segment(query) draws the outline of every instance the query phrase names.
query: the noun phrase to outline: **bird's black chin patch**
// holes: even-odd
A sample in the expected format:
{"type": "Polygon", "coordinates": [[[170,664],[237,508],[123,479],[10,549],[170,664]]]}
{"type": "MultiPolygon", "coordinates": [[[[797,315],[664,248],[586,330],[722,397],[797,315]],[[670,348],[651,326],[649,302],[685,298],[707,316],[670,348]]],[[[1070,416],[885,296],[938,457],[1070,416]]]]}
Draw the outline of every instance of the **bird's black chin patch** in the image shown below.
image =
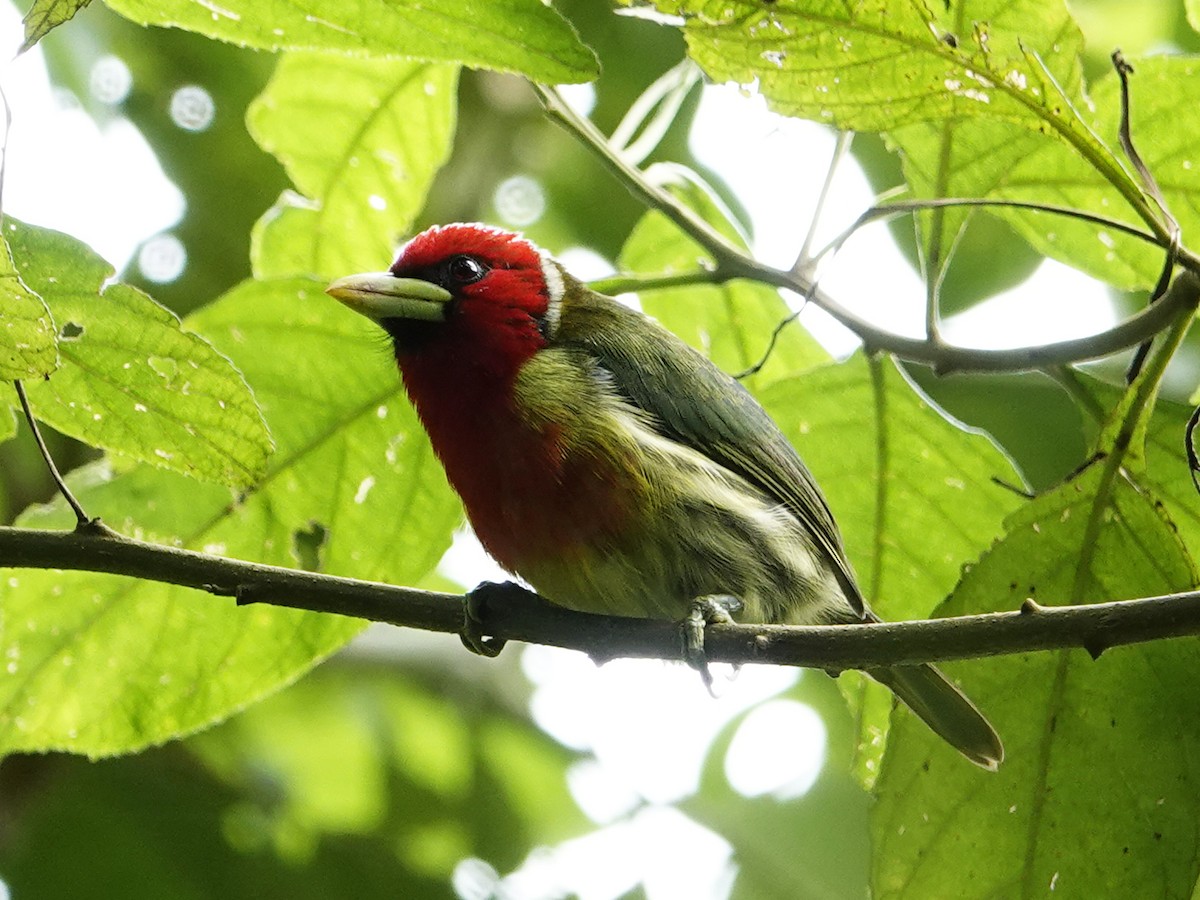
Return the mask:
{"type": "Polygon", "coordinates": [[[381,321],[381,325],[391,338],[397,355],[421,352],[438,334],[444,326],[443,322],[397,318],[389,318],[381,321]]]}

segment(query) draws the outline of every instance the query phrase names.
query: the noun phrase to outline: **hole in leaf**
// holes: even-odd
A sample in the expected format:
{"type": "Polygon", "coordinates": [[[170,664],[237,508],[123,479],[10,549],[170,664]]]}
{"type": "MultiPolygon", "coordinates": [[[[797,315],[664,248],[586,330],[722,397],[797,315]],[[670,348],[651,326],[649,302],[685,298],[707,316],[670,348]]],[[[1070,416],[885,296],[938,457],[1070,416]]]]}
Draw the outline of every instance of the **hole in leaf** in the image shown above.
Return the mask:
{"type": "Polygon", "coordinates": [[[300,568],[307,571],[320,571],[322,566],[321,553],[328,539],[328,529],[321,523],[311,519],[308,529],[298,529],[293,532],[292,539],[292,553],[300,568]]]}
{"type": "Polygon", "coordinates": [[[63,340],[76,340],[84,334],[84,327],[74,322],[69,321],[61,327],[59,337],[63,340]]]}

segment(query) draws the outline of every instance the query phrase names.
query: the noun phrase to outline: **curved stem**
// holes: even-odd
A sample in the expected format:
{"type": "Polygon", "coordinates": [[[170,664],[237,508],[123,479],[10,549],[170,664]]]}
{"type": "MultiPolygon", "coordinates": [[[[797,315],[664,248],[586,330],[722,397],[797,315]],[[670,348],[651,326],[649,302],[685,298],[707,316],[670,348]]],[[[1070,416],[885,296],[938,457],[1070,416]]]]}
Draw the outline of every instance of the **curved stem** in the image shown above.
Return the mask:
{"type": "Polygon", "coordinates": [[[699,284],[713,284],[717,282],[712,272],[688,271],[689,272],[667,273],[654,275],[644,274],[615,275],[588,282],[588,286],[595,291],[609,295],[648,290],[654,290],[689,286],[699,284]]]}
{"type": "Polygon", "coordinates": [[[849,152],[854,136],[853,132],[844,131],[838,133],[836,145],[829,164],[813,211],[811,220],[800,249],[790,271],[794,275],[800,276],[808,271],[813,259],[812,248],[815,241],[816,231],[822,215],[828,203],[835,176],[841,164],[849,152]]]}
{"type": "Polygon", "coordinates": [[[543,103],[549,116],[580,137],[610,171],[650,207],[661,209],[687,234],[708,250],[714,257],[720,267],[736,270],[737,274],[752,277],[752,267],[747,269],[748,258],[737,248],[692,210],[676,201],[667,191],[649,182],[640,170],[611,148],[608,142],[591,121],[581,116],[570,107],[553,88],[534,83],[533,88],[543,103]]]}
{"type": "Polygon", "coordinates": [[[21,380],[14,380],[13,384],[19,400],[26,421],[29,426],[40,454],[57,488],[76,516],[77,527],[86,527],[90,520],[85,510],[66,484],[44,440],[34,416],[21,380]]]}
{"type": "Polygon", "coordinates": [[[1037,370],[1101,358],[1137,345],[1184,318],[1189,318],[1200,303],[1200,277],[1185,269],[1179,273],[1162,299],[1144,308],[1110,329],[1091,335],[1051,343],[1004,349],[966,348],[922,338],[906,337],[880,328],[841,305],[812,285],[783,271],[755,263],[756,274],[752,276],[738,275],[719,269],[655,276],[617,276],[592,283],[597,290],[617,292],[692,284],[716,284],[738,277],[745,277],[802,294],[858,336],[869,351],[885,351],[909,361],[930,365],[939,374],[958,372],[1009,372],[1037,370]]]}
{"type": "MultiPolygon", "coordinates": [[[[552,87],[533,85],[551,118],[575,134],[630,191],[651,207],[660,210],[713,257],[716,267],[710,272],[692,273],[693,282],[719,283],[739,277],[762,282],[803,295],[858,336],[869,351],[885,351],[914,362],[926,363],[942,374],[965,371],[1023,371],[1096,359],[1132,347],[1159,333],[1182,315],[1190,315],[1200,301],[1200,278],[1186,270],[1200,272],[1200,256],[1181,250],[1178,258],[1185,271],[1178,276],[1162,299],[1112,328],[1095,335],[1048,344],[1000,350],[956,347],[930,338],[911,338],[881,329],[844,307],[801,273],[781,270],[759,262],[731,243],[695,213],[663,189],[649,182],[641,171],[617,154],[593,124],[570,108],[552,87]]],[[[1160,236],[1117,221],[1072,210],[1014,201],[948,199],[901,203],[869,210],[834,246],[865,221],[910,209],[957,205],[997,205],[1073,215],[1158,244],[1169,239],[1169,235],[1160,236]]],[[[687,282],[684,276],[672,276],[672,286],[687,282]]]]}

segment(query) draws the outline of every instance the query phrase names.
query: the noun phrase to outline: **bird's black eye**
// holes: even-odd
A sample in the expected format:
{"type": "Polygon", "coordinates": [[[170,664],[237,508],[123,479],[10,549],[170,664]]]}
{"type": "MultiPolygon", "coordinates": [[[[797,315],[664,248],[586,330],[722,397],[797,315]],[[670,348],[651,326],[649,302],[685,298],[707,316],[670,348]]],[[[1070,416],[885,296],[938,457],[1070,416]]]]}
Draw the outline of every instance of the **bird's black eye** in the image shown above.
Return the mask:
{"type": "Polygon", "coordinates": [[[487,274],[488,268],[476,258],[465,255],[456,255],[447,260],[445,271],[447,276],[448,286],[466,286],[479,281],[487,274]]]}

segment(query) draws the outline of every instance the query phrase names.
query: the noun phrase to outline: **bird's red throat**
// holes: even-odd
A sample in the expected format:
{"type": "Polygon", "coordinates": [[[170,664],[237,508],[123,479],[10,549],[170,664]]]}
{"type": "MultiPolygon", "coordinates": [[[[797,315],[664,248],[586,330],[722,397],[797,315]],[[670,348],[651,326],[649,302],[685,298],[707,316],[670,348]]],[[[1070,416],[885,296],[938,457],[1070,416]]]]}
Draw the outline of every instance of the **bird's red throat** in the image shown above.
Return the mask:
{"type": "Polygon", "coordinates": [[[509,354],[507,372],[476,357],[468,361],[432,347],[399,361],[405,385],[451,484],[461,498],[474,531],[487,551],[508,571],[520,573],[547,559],[563,560],[592,553],[608,539],[620,534],[631,517],[637,492],[629,490],[628,473],[612,460],[570,451],[558,424],[533,425],[515,408],[514,381],[525,359],[509,354]]]}

